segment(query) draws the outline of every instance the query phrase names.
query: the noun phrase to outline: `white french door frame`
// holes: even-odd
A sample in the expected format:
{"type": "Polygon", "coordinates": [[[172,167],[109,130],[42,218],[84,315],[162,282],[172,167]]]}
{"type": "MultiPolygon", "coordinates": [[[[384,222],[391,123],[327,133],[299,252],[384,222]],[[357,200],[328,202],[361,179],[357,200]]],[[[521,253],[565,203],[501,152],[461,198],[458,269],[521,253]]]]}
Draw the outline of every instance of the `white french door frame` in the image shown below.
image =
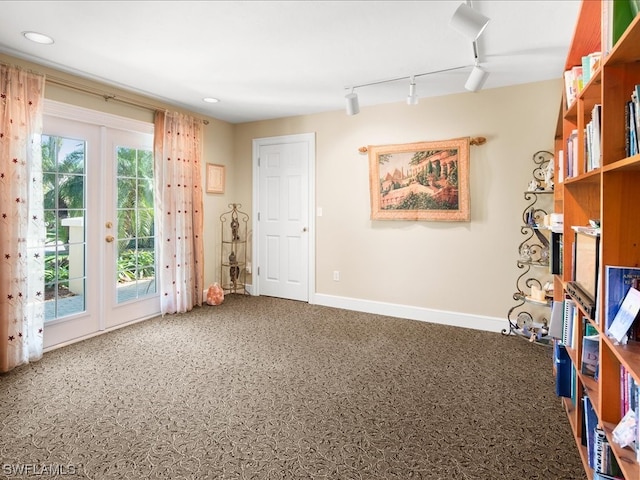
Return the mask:
{"type": "MultiPolygon", "coordinates": [[[[45,99],[44,114],[50,117],[55,117],[98,127],[102,158],[110,158],[113,154],[113,146],[107,142],[107,129],[153,134],[154,124],[126,118],[51,100],[45,99]]],[[[88,317],[92,318],[93,328],[86,331],[81,329],[75,338],[67,340],[57,332],[53,333],[53,341],[47,341],[47,328],[45,324],[45,351],[61,347],[102,333],[147,319],[160,313],[159,303],[157,299],[157,312],[143,316],[139,314],[131,320],[126,320],[121,323],[115,323],[106,318],[105,312],[110,309],[114,310],[122,307],[107,304],[107,298],[116,297],[102,295],[97,288],[103,282],[94,280],[87,287],[87,292],[93,297],[92,304],[86,304],[87,311],[62,319],[53,321],[50,325],[61,325],[88,317]]],[[[104,244],[105,231],[104,226],[107,221],[115,222],[114,213],[105,204],[105,195],[99,195],[86,201],[97,201],[86,206],[94,216],[93,220],[99,223],[100,228],[87,229],[86,240],[88,247],[85,265],[87,278],[96,278],[104,273],[99,270],[108,262],[105,248],[97,246],[104,244]]],[[[87,176],[86,192],[106,188],[100,182],[108,179],[110,188],[115,189],[115,179],[113,173],[108,172],[106,163],[94,164],[89,168],[99,169],[99,173],[87,176]]],[[[113,267],[107,272],[114,278],[113,267]]],[[[136,316],[136,307],[132,306],[133,312],[136,316]]]]}
{"type": "Polygon", "coordinates": [[[253,175],[252,182],[253,186],[252,197],[252,230],[253,228],[251,262],[255,266],[252,271],[252,283],[250,293],[256,296],[260,296],[260,277],[256,269],[261,264],[259,256],[260,223],[258,219],[258,213],[261,209],[260,200],[260,184],[259,159],[260,147],[271,145],[306,142],[308,146],[308,177],[307,182],[308,204],[308,226],[309,230],[308,241],[308,276],[307,280],[308,292],[308,303],[315,304],[315,261],[316,257],[315,246],[315,217],[316,213],[315,190],[315,133],[297,134],[253,139],[252,145],[253,175]]]}

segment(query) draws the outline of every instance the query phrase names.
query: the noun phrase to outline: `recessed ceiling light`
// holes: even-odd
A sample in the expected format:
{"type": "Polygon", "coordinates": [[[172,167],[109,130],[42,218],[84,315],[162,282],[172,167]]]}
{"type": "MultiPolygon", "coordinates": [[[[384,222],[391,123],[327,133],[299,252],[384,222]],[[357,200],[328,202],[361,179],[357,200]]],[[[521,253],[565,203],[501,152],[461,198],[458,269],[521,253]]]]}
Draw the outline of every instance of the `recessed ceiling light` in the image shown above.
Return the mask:
{"type": "Polygon", "coordinates": [[[210,97],[207,97],[203,98],[203,101],[207,103],[218,103],[220,100],[216,98],[210,97]]]}
{"type": "Polygon", "coordinates": [[[54,40],[50,37],[44,34],[43,34],[36,32],[31,31],[27,31],[22,34],[28,39],[37,43],[44,44],[53,44],[54,40]]]}

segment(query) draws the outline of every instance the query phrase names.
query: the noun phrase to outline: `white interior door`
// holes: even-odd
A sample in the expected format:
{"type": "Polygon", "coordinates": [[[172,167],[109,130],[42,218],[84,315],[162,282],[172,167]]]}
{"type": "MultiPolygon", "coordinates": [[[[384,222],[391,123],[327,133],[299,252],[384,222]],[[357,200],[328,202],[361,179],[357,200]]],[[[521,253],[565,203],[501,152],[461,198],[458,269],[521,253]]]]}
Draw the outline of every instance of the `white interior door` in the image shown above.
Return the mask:
{"type": "Polygon", "coordinates": [[[254,159],[257,171],[258,202],[254,209],[257,221],[253,230],[257,232],[257,251],[254,255],[254,283],[258,294],[309,302],[312,273],[312,227],[310,167],[313,163],[314,152],[315,148],[313,135],[306,134],[268,139],[259,139],[254,141],[254,159]]]}
{"type": "Polygon", "coordinates": [[[54,104],[48,107],[53,113],[45,114],[43,137],[43,176],[47,240],[45,266],[45,319],[44,342],[46,348],[68,343],[129,322],[159,314],[159,301],[155,281],[155,228],[153,212],[153,184],[152,125],[95,113],[54,104]]]}

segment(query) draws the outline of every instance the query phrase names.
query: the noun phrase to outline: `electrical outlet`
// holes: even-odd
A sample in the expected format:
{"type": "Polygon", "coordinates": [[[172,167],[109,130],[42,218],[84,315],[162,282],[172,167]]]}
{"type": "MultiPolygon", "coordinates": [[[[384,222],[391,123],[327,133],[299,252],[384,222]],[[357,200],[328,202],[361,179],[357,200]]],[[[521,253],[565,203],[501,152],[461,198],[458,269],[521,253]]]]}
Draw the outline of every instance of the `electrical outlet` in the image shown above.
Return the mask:
{"type": "Polygon", "coordinates": [[[335,281],[339,281],[340,279],[340,272],[338,271],[333,271],[333,280],[335,281]]]}
{"type": "Polygon", "coordinates": [[[247,262],[245,269],[247,274],[251,274],[252,268],[251,263],[249,262],[247,262]]]}

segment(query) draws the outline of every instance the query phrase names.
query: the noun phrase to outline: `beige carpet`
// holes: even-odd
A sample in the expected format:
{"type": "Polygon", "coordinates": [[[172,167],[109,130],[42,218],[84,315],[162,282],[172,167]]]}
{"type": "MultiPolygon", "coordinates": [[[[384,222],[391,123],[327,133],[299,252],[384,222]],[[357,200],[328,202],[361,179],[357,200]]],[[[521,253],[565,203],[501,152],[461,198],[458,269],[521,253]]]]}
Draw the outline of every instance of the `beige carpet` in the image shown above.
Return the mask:
{"type": "Polygon", "coordinates": [[[0,376],[0,478],[183,479],[545,479],[586,479],[560,400],[555,396],[550,348],[497,334],[327,308],[274,298],[228,295],[221,306],[198,308],[188,314],[154,319],[48,353],[39,362],[0,376]]]}

